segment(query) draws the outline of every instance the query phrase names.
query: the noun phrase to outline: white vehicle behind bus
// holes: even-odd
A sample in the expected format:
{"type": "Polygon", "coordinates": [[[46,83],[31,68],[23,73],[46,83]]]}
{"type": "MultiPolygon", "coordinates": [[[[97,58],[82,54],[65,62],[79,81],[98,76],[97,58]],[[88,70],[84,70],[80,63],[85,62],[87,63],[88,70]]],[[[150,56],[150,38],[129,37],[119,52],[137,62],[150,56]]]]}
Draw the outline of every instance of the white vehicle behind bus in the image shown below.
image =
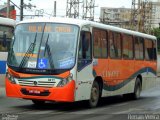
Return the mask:
{"type": "Polygon", "coordinates": [[[11,41],[13,36],[14,28],[14,27],[16,23],[16,21],[12,19],[0,17],[0,81],[1,83],[4,78],[6,71],[6,62],[9,48],[10,48],[11,41]]]}

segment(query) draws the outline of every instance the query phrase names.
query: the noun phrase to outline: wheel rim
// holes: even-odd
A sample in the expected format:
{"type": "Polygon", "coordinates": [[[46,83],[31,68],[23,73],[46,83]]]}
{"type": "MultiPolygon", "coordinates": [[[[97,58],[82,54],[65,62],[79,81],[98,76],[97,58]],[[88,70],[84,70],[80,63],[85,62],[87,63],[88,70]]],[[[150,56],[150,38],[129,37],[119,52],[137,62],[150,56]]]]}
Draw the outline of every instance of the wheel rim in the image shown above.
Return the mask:
{"type": "Polygon", "coordinates": [[[136,97],[139,98],[140,96],[140,85],[138,85],[136,91],[136,97]]]}
{"type": "Polygon", "coordinates": [[[99,96],[99,92],[97,88],[95,86],[93,89],[92,87],[91,98],[91,102],[96,104],[98,100],[99,96]]]}

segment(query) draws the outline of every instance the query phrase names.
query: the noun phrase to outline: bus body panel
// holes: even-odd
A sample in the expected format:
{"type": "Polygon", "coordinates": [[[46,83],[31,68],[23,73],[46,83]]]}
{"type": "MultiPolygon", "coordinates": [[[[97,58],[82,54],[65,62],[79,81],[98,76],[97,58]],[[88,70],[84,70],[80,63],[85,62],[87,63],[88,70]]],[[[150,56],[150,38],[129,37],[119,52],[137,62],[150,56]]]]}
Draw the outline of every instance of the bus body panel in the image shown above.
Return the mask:
{"type": "Polygon", "coordinates": [[[148,89],[154,86],[155,85],[156,77],[156,62],[154,61],[148,61],[144,62],[143,60],[139,61],[135,60],[115,60],[109,59],[105,61],[104,59],[103,63],[99,58],[97,66],[94,67],[94,71],[96,72],[96,76],[101,76],[103,79],[104,84],[103,85],[103,90],[102,95],[103,97],[108,96],[118,95],[123,93],[124,94],[130,93],[134,92],[135,81],[137,76],[139,75],[142,76],[142,90],[148,89]],[[148,67],[145,67],[146,66],[148,67]]]}
{"type": "Polygon", "coordinates": [[[93,67],[92,63],[90,64],[84,68],[80,71],[77,71],[77,75],[76,86],[76,92],[75,101],[84,100],[86,100],[90,98],[91,90],[92,85],[94,80],[93,72],[91,71],[93,71],[93,67]]]}
{"type": "Polygon", "coordinates": [[[131,81],[122,87],[121,87],[118,89],[112,91],[105,89],[107,88],[103,89],[102,93],[102,97],[111,96],[120,95],[124,94],[133,93],[135,84],[135,80],[137,79],[133,78],[131,81]]]}
{"type": "Polygon", "coordinates": [[[129,93],[133,92],[134,88],[135,81],[135,77],[131,75],[134,74],[134,61],[124,60],[116,60],[112,59],[104,60],[99,59],[98,62],[97,66],[94,67],[95,73],[96,71],[96,76],[101,76],[103,79],[104,84],[103,85],[103,90],[102,95],[103,97],[108,96],[119,95],[117,94],[124,93],[129,93]]]}
{"type": "MultiPolygon", "coordinates": [[[[157,74],[156,70],[157,72],[157,65],[156,61],[146,61],[143,63],[142,64],[146,63],[145,64],[145,66],[148,66],[143,68],[145,68],[144,71],[142,75],[143,79],[142,82],[142,90],[145,90],[150,88],[155,87],[156,83],[157,74]]],[[[139,66],[137,62],[137,68],[139,66]]]]}
{"type": "Polygon", "coordinates": [[[0,52],[0,67],[1,65],[0,72],[0,78],[4,79],[5,75],[4,75],[6,72],[6,62],[8,53],[6,52],[0,52]]]}

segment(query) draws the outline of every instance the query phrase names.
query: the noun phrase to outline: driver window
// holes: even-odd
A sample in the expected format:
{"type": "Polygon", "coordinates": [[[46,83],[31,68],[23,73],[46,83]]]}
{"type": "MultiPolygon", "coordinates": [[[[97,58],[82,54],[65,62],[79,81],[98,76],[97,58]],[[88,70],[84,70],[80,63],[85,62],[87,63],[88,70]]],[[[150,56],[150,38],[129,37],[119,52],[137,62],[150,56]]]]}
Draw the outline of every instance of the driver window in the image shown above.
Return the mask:
{"type": "Polygon", "coordinates": [[[92,60],[90,59],[92,59],[91,54],[92,56],[91,49],[92,51],[91,44],[91,33],[90,32],[82,31],[81,33],[79,46],[78,59],[78,71],[82,70],[82,69],[90,63],[91,63],[92,60]]]}
{"type": "Polygon", "coordinates": [[[91,58],[91,33],[89,32],[83,31],[82,30],[80,39],[79,52],[79,59],[85,59],[90,60],[91,58]]]}

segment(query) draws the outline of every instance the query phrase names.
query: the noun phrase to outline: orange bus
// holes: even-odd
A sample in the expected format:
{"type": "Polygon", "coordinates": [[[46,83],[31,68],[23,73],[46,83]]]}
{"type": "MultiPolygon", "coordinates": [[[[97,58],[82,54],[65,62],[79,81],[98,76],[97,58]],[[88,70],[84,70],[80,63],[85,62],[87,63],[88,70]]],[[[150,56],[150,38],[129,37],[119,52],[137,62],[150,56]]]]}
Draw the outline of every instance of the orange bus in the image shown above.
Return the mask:
{"type": "Polygon", "coordinates": [[[18,23],[15,28],[14,37],[9,53],[7,62],[8,68],[6,76],[6,96],[11,97],[20,98],[32,100],[37,105],[43,104],[47,101],[72,102],[76,101],[87,100],[90,107],[96,107],[101,97],[120,95],[129,96],[135,99],[138,99],[142,90],[147,89],[152,86],[156,79],[157,64],[157,60],[156,37],[149,35],[112,26],[94,22],[82,20],[78,20],[69,18],[41,18],[37,19],[26,20],[18,23]]]}

